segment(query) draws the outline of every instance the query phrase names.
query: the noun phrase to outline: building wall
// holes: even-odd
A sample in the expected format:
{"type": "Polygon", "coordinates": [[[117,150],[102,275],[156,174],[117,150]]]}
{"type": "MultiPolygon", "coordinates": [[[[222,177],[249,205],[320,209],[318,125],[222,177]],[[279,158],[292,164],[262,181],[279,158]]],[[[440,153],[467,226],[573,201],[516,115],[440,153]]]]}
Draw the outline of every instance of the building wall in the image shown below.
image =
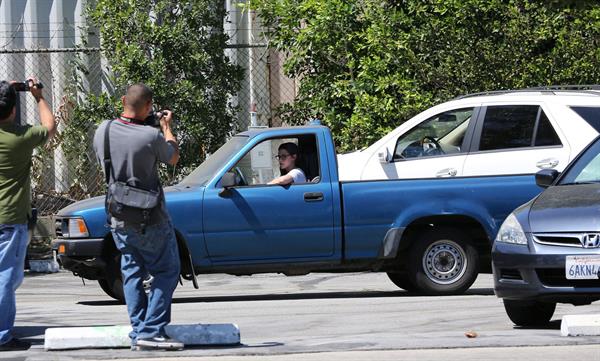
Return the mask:
{"type": "MultiPolygon", "coordinates": [[[[64,50],[87,42],[89,46],[98,46],[99,42],[97,36],[88,34],[83,15],[87,0],[0,0],[0,79],[22,81],[32,76],[37,78],[44,86],[44,95],[53,110],[57,110],[65,101],[65,93],[72,82],[72,63],[76,54],[64,50]]],[[[46,168],[43,180],[35,179],[33,186],[40,190],[52,192],[65,192],[69,174],[65,158],[61,149],[58,148],[51,153],[51,159],[44,164],[46,168]]],[[[37,105],[32,97],[25,93],[18,96],[18,121],[22,123],[39,124],[37,105]]],[[[102,76],[97,76],[95,80],[90,82],[85,76],[83,91],[95,90],[97,92],[103,91],[102,76]]],[[[89,67],[100,62],[100,54],[90,55],[81,55],[81,62],[89,67]]],[[[59,129],[64,125],[59,122],[59,129]]]]}
{"type": "Polygon", "coordinates": [[[264,36],[263,27],[255,12],[246,10],[236,4],[247,0],[226,0],[226,6],[229,15],[225,22],[225,32],[230,36],[232,49],[228,49],[228,54],[234,63],[240,65],[246,72],[240,93],[242,96],[235,97],[232,102],[239,107],[239,118],[242,125],[247,118],[246,124],[253,124],[263,126],[281,126],[281,121],[276,115],[277,108],[282,104],[291,102],[295,99],[297,88],[296,81],[286,77],[283,73],[283,66],[284,58],[281,53],[267,47],[268,39],[264,36]],[[251,117],[255,113],[255,118],[251,117]]]}

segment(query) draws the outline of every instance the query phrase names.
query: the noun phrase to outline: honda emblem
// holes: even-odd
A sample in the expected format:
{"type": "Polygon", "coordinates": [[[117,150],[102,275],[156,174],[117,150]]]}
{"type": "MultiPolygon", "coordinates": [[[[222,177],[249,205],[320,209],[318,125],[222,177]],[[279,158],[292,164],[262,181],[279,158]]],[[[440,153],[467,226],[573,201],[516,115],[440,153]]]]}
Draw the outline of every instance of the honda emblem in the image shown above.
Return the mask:
{"type": "Polygon", "coordinates": [[[595,233],[589,234],[588,235],[587,233],[582,235],[581,241],[583,248],[598,248],[600,245],[600,234],[595,233]]]}

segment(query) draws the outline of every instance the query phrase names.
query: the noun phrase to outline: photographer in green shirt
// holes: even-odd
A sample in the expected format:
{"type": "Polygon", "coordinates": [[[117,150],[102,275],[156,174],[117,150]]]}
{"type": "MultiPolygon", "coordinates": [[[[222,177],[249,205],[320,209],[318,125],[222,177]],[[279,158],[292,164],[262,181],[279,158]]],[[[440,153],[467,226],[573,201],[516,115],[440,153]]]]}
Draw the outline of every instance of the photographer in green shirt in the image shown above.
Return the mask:
{"type": "Polygon", "coordinates": [[[11,333],[14,324],[16,312],[15,291],[22,282],[24,274],[24,261],[29,240],[27,223],[31,213],[30,177],[33,152],[34,148],[45,143],[56,131],[55,119],[48,104],[42,95],[41,86],[32,77],[24,83],[1,81],[0,86],[0,311],[0,351],[9,351],[29,349],[30,343],[14,338],[11,333]],[[30,92],[37,103],[42,126],[20,125],[15,123],[17,90],[30,92]]]}

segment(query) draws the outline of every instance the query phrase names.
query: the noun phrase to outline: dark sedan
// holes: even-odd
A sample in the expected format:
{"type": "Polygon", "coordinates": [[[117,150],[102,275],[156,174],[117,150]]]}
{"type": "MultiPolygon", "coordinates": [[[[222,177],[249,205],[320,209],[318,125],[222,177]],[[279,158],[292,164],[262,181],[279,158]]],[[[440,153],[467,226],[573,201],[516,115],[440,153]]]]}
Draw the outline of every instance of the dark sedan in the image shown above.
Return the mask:
{"type": "Polygon", "coordinates": [[[516,325],[523,326],[543,325],[550,321],[557,303],[570,303],[576,305],[585,305],[600,299],[600,138],[598,138],[577,158],[570,164],[561,176],[554,170],[543,170],[536,174],[537,185],[548,188],[534,199],[517,209],[505,220],[494,242],[492,253],[495,294],[503,299],[505,309],[509,317],[516,325]]]}

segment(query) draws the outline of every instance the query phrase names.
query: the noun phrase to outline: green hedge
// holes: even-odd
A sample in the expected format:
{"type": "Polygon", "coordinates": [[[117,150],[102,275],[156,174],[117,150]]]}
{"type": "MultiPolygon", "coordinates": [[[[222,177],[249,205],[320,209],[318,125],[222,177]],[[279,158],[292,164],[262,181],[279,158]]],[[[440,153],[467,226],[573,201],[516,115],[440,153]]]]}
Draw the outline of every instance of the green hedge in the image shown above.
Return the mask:
{"type": "Polygon", "coordinates": [[[503,0],[326,0],[253,0],[252,5],[269,29],[270,44],[287,55],[285,70],[289,76],[300,79],[301,84],[297,103],[280,108],[283,119],[293,123],[302,123],[318,113],[331,128],[340,151],[357,149],[368,145],[417,113],[435,104],[465,93],[556,84],[587,84],[600,83],[600,3],[592,0],[563,1],[503,0]]]}

